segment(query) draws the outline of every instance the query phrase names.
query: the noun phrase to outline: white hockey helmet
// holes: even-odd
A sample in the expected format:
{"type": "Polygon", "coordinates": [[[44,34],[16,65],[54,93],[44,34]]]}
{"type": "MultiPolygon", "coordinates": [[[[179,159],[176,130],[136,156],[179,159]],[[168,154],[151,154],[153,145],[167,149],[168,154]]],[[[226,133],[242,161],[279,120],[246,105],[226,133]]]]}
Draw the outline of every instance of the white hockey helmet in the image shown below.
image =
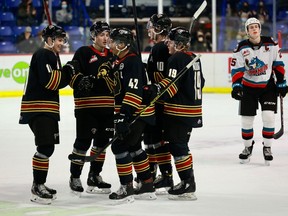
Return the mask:
{"type": "Polygon", "coordinates": [[[245,23],[245,31],[248,36],[248,26],[251,24],[258,24],[261,31],[261,25],[260,21],[256,18],[253,17],[248,19],[247,20],[245,23]]]}

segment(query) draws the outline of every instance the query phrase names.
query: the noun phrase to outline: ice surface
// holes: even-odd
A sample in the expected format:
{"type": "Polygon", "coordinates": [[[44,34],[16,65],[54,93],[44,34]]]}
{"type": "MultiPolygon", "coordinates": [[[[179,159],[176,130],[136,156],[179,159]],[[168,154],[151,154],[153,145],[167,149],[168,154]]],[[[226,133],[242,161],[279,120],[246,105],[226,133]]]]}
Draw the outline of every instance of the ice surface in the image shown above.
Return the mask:
{"type": "MultiPolygon", "coordinates": [[[[30,202],[30,190],[32,182],[32,157],[35,152],[34,139],[28,125],[18,125],[19,113],[21,98],[0,98],[0,215],[24,216],[59,216],[90,216],[94,215],[113,216],[191,216],[286,216],[288,212],[288,139],[286,129],[284,136],[274,142],[272,149],[274,159],[269,166],[265,166],[262,154],[262,148],[261,131],[262,127],[260,115],[255,118],[255,143],[253,155],[249,164],[239,164],[238,155],[243,149],[240,133],[240,118],[237,114],[238,103],[227,94],[204,94],[204,127],[193,131],[189,144],[194,160],[194,168],[197,187],[197,201],[174,201],[168,200],[166,195],[159,196],[156,201],[142,201],[136,200],[131,204],[116,205],[108,199],[108,195],[91,195],[84,192],[81,198],[71,195],[69,187],[69,161],[66,157],[71,153],[75,135],[75,120],[73,112],[73,98],[69,96],[61,96],[60,145],[56,146],[55,153],[50,159],[50,168],[46,185],[58,190],[58,198],[51,205],[45,206],[30,202]]],[[[104,180],[112,184],[112,191],[119,189],[119,180],[117,174],[113,155],[109,148],[102,175],[104,180]]],[[[85,188],[89,164],[86,163],[81,178],[85,188]]],[[[178,183],[179,179],[174,168],[174,175],[175,183],[178,183]]],[[[280,125],[278,113],[277,115],[276,132],[280,125]]],[[[284,100],[285,107],[284,114],[288,110],[284,100]]],[[[287,126],[286,116],[284,120],[287,126]]]]}

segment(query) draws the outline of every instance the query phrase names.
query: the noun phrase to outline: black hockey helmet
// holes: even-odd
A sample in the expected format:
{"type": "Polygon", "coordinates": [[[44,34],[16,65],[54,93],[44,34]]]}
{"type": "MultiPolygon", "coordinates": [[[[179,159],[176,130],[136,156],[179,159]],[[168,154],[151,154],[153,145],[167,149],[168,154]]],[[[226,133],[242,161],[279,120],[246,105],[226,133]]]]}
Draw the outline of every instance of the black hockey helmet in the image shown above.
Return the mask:
{"type": "Polygon", "coordinates": [[[49,36],[50,37],[54,40],[57,37],[62,37],[66,40],[67,40],[67,36],[65,31],[62,27],[54,25],[48,25],[48,26],[44,28],[42,32],[42,37],[44,38],[45,42],[49,36]]]}
{"type": "Polygon", "coordinates": [[[133,34],[130,29],[124,28],[116,28],[112,29],[112,30],[110,34],[110,37],[113,41],[122,42],[126,44],[128,46],[130,46],[134,39],[133,34]]]}
{"type": "Polygon", "coordinates": [[[172,22],[168,16],[164,14],[153,14],[150,18],[147,24],[147,29],[153,27],[156,33],[162,33],[164,30],[167,34],[168,33],[172,26],[172,22]]]}
{"type": "Polygon", "coordinates": [[[110,32],[110,27],[108,23],[104,21],[96,21],[98,22],[94,22],[92,26],[90,28],[90,35],[93,39],[95,37],[100,33],[104,31],[106,31],[110,32]]]}
{"type": "Polygon", "coordinates": [[[176,42],[176,44],[180,42],[184,44],[185,45],[187,45],[190,41],[191,37],[189,32],[188,29],[187,29],[183,27],[174,27],[176,28],[171,29],[168,34],[168,38],[171,40],[176,42]]]}

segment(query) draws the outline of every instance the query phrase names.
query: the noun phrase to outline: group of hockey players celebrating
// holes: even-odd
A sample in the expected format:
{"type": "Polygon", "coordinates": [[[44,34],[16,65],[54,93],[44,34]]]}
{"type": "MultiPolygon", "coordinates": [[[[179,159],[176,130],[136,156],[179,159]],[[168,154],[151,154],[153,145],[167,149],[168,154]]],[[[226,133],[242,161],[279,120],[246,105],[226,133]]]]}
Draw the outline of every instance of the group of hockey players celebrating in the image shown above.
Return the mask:
{"type": "MultiPolygon", "coordinates": [[[[22,100],[20,120],[20,124],[28,124],[35,137],[36,152],[32,159],[33,175],[32,196],[31,201],[49,205],[56,196],[56,190],[49,188],[45,185],[49,167],[49,159],[54,152],[55,144],[59,144],[59,90],[69,85],[72,89],[75,103],[76,135],[71,155],[80,158],[70,161],[70,177],[69,186],[73,193],[80,195],[84,190],[81,180],[82,169],[85,163],[84,159],[87,154],[98,155],[91,163],[87,179],[87,193],[96,194],[109,194],[109,200],[131,202],[135,199],[155,200],[157,192],[163,188],[167,189],[169,200],[196,200],[195,192],[196,188],[193,166],[193,158],[188,146],[192,128],[202,127],[202,91],[205,81],[202,73],[201,62],[199,58],[178,81],[173,81],[180,71],[187,66],[196,55],[188,50],[191,42],[189,30],[183,27],[172,27],[171,19],[164,14],[153,14],[147,24],[148,36],[155,42],[146,65],[142,63],[141,57],[135,51],[135,39],[131,30],[122,27],[111,29],[108,23],[101,21],[94,22],[90,28],[91,45],[80,47],[74,54],[73,59],[61,67],[59,54],[67,38],[66,32],[59,26],[49,25],[43,31],[42,36],[46,44],[33,54],[22,100]],[[114,137],[117,137],[111,144],[111,149],[115,157],[117,171],[120,182],[120,189],[111,193],[111,185],[103,180],[101,174],[106,154],[105,145],[114,137]],[[172,157],[180,182],[175,185],[173,180],[172,157]],[[161,97],[155,103],[151,103],[160,93],[161,97]]],[[[245,141],[245,149],[239,158],[249,158],[252,152],[253,120],[256,108],[255,98],[261,98],[264,123],[263,130],[265,159],[269,160],[271,142],[272,114],[275,110],[276,105],[266,104],[267,99],[277,103],[277,91],[273,95],[269,93],[263,95],[261,89],[249,97],[250,93],[258,82],[265,90],[267,85],[272,86],[271,73],[265,75],[264,81],[259,74],[253,81],[245,72],[248,62],[240,60],[244,49],[250,49],[248,55],[257,50],[248,40],[235,51],[232,63],[233,87],[232,96],[244,103],[243,107],[242,136],[245,141]],[[253,106],[249,105],[253,100],[253,106]]],[[[287,91],[284,75],[283,64],[278,58],[267,68],[272,67],[278,79],[275,87],[284,98],[287,91]]],[[[276,44],[269,38],[261,37],[260,49],[271,49],[270,54],[277,56],[276,44]]],[[[256,22],[251,22],[246,25],[248,34],[252,34],[251,26],[256,22]]]]}

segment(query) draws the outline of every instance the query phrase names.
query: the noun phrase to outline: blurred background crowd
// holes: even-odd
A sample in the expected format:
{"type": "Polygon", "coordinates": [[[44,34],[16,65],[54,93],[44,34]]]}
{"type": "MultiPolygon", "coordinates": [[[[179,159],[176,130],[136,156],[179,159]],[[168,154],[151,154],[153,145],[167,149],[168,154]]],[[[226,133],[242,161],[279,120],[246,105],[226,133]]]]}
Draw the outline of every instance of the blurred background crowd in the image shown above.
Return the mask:
{"type": "MultiPolygon", "coordinates": [[[[198,52],[212,52],[212,23],[213,11],[211,6],[214,2],[216,5],[216,34],[217,52],[231,52],[239,41],[245,39],[244,22],[251,17],[256,17],[262,22],[262,35],[273,36],[273,32],[278,31],[282,31],[282,37],[283,51],[288,51],[288,0],[207,0],[208,5],[193,27],[191,43],[191,50],[198,52]],[[273,28],[273,20],[276,21],[276,28],[273,28]]],[[[42,0],[1,0],[0,5],[0,53],[32,53],[42,45],[41,32],[43,28],[47,25],[47,21],[44,11],[42,0]]],[[[67,32],[69,36],[69,43],[62,52],[69,53],[73,52],[81,46],[90,44],[89,29],[91,24],[96,20],[105,20],[105,0],[50,0],[49,4],[53,23],[63,27],[67,32]]],[[[197,0],[163,0],[163,13],[167,14],[171,19],[174,26],[180,26],[189,27],[192,14],[197,10],[197,0]]],[[[147,35],[146,26],[148,20],[151,15],[158,12],[158,1],[144,0],[136,0],[139,35],[141,43],[141,48],[143,52],[150,50],[153,45],[153,41],[150,41],[147,35]]],[[[133,12],[131,0],[109,0],[109,22],[111,27],[124,26],[135,30],[133,12]]]]}

